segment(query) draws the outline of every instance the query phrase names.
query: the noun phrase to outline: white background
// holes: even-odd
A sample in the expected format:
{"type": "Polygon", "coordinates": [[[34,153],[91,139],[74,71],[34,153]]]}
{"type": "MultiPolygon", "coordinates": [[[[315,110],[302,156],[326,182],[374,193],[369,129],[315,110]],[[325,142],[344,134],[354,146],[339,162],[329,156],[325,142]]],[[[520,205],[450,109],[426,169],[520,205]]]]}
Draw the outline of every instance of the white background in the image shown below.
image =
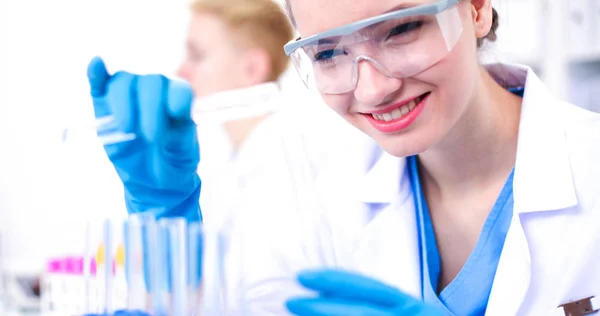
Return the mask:
{"type": "MultiPolygon", "coordinates": [[[[83,245],[83,223],[86,218],[125,217],[121,184],[99,145],[94,142],[93,132],[81,130],[69,145],[61,144],[62,129],[70,125],[84,125],[92,122],[92,110],[86,77],[86,65],[95,54],[104,57],[110,71],[125,69],[132,72],[174,74],[183,52],[188,13],[185,0],[0,0],[0,233],[1,243],[0,254],[9,266],[30,269],[40,267],[47,256],[78,251],[83,245]]],[[[571,100],[581,99],[587,108],[600,103],[589,91],[593,89],[600,90],[599,70],[600,32],[591,32],[600,27],[578,22],[573,28],[572,9],[587,13],[586,22],[600,20],[600,2],[596,0],[500,0],[497,4],[502,18],[498,44],[485,50],[486,58],[505,61],[524,61],[535,67],[555,92],[571,100]],[[581,32],[569,33],[576,27],[589,30],[588,39],[582,39],[581,32]],[[597,9],[581,9],[595,1],[599,3],[597,9]],[[574,58],[586,60],[581,67],[571,63],[574,58]],[[574,83],[581,89],[577,92],[570,88],[574,83]],[[573,52],[569,51],[583,44],[583,48],[573,52]]],[[[291,70],[285,78],[289,89],[303,89],[291,70]]]]}
{"type": "Polygon", "coordinates": [[[110,72],[123,69],[134,72],[151,72],[173,74],[183,51],[188,12],[184,1],[164,1],[114,0],[90,1],[65,0],[44,1],[1,0],[0,19],[2,25],[0,39],[0,149],[0,230],[3,241],[2,254],[8,261],[8,265],[29,269],[41,264],[44,257],[83,249],[84,218],[107,216],[124,216],[121,184],[98,143],[94,143],[93,132],[78,129],[77,138],[67,145],[61,143],[62,132],[65,127],[73,125],[78,128],[92,122],[93,115],[86,75],[86,65],[93,56],[98,55],[104,57],[110,72]]]}

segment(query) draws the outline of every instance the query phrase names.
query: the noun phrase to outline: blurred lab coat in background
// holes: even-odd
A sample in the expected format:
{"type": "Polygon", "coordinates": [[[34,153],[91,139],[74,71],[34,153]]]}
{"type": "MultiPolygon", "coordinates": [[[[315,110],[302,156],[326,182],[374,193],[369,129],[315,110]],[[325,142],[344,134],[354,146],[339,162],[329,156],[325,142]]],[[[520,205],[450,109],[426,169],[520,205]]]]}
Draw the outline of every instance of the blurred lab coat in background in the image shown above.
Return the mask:
{"type": "MultiPolygon", "coordinates": [[[[205,289],[207,294],[220,292],[207,290],[214,284],[219,284],[220,275],[226,270],[226,298],[238,298],[238,282],[246,271],[244,267],[247,261],[239,247],[243,243],[224,241],[225,248],[215,247],[214,232],[225,238],[233,238],[240,221],[252,218],[255,211],[245,204],[250,194],[259,199],[267,198],[268,205],[276,205],[280,200],[282,210],[290,207],[289,203],[295,196],[300,197],[304,188],[298,186],[328,168],[330,162],[336,164],[340,161],[332,161],[330,157],[338,157],[354,147],[362,147],[366,143],[376,145],[373,140],[347,123],[322,102],[319,96],[307,90],[303,93],[288,93],[273,82],[261,85],[221,93],[209,99],[197,100],[192,115],[197,125],[200,147],[200,161],[198,170],[202,183],[200,202],[204,228],[213,232],[206,235],[204,258],[219,258],[215,251],[224,252],[226,258],[224,264],[209,259],[203,264],[205,289]],[[236,142],[227,131],[225,124],[233,119],[238,120],[242,118],[247,119],[257,118],[261,120],[245,136],[242,142],[236,142]],[[206,108],[218,108],[231,107],[231,109],[206,113],[206,108]]],[[[243,307],[230,301],[226,304],[233,309],[243,307]]],[[[265,223],[257,223],[257,229],[265,223]]],[[[272,239],[280,236],[267,236],[272,239]]]]}
{"type": "Polygon", "coordinates": [[[269,163],[280,159],[277,155],[283,154],[282,135],[299,135],[302,129],[303,142],[309,145],[297,150],[294,158],[310,162],[311,173],[326,167],[327,157],[333,152],[338,152],[348,146],[342,139],[352,141],[358,137],[364,138],[363,134],[348,124],[322,103],[319,96],[307,90],[302,94],[292,94],[282,90],[278,83],[271,82],[246,88],[220,93],[210,97],[197,100],[192,115],[197,125],[200,147],[200,160],[198,172],[202,180],[200,204],[204,225],[222,228],[230,224],[238,211],[243,211],[243,207],[239,207],[239,200],[249,186],[260,186],[260,190],[270,191],[274,196],[286,190],[283,182],[264,183],[260,180],[267,174],[277,173],[288,174],[290,166],[269,163]],[[256,119],[260,121],[247,131],[242,139],[234,139],[227,129],[226,123],[236,120],[238,124],[241,119],[248,120],[256,119]],[[207,113],[207,109],[220,109],[213,112],[207,113]]]}
{"type": "Polygon", "coordinates": [[[200,203],[204,224],[222,226],[232,214],[233,204],[239,191],[243,189],[245,178],[252,168],[252,151],[256,149],[256,143],[267,141],[264,137],[256,136],[256,130],[261,128],[268,117],[277,112],[285,101],[284,96],[276,82],[269,82],[263,84],[219,93],[197,100],[194,106],[192,116],[198,127],[198,135],[200,146],[200,162],[198,168],[198,172],[202,180],[202,186],[200,196],[200,203]],[[232,122],[237,125],[235,131],[228,129],[228,124],[232,122]]]}
{"type": "MultiPolygon", "coordinates": [[[[239,298],[242,275],[248,272],[247,263],[257,264],[244,256],[248,253],[238,248],[244,245],[234,238],[240,237],[240,221],[259,230],[270,221],[281,222],[280,216],[287,217],[289,207],[300,210],[303,206],[310,205],[308,201],[297,201],[304,198],[312,185],[313,178],[331,168],[339,170],[341,161],[336,158],[349,155],[348,159],[365,151],[365,145],[369,148],[378,146],[372,139],[348,123],[327,106],[315,91],[306,90],[302,93],[282,91],[275,82],[221,93],[212,97],[195,101],[192,116],[197,125],[200,148],[200,160],[198,172],[202,181],[200,204],[205,229],[218,232],[226,238],[233,238],[226,242],[226,249],[218,250],[227,252],[224,267],[208,259],[203,267],[204,282],[208,285],[218,283],[219,271],[227,271],[226,277],[227,298],[239,298]],[[228,133],[225,124],[230,121],[260,117],[260,122],[254,126],[241,143],[236,143],[228,133]],[[277,213],[278,207],[282,210],[281,214],[272,214],[272,218],[262,217],[263,212],[252,208],[263,203],[277,213]],[[227,109],[207,113],[207,109],[223,109],[227,109]],[[256,220],[247,221],[256,214],[256,220]]],[[[214,257],[214,242],[206,242],[205,258],[214,257]]],[[[230,300],[227,305],[234,312],[243,307],[230,300]]],[[[273,234],[264,237],[271,240],[288,237],[273,234]]],[[[312,210],[307,210],[305,220],[310,221],[312,210]]],[[[305,237],[310,239],[309,232],[305,237]]],[[[207,238],[215,236],[208,234],[207,238]]]]}

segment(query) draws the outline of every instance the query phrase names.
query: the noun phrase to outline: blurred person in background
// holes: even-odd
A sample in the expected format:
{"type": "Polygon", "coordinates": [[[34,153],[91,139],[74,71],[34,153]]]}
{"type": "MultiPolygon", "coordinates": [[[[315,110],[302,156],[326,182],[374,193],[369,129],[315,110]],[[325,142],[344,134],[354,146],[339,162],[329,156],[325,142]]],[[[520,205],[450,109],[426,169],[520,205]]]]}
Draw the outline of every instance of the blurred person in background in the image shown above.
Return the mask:
{"type": "Polygon", "coordinates": [[[244,168],[252,168],[245,159],[252,155],[252,143],[264,141],[255,131],[268,117],[289,102],[281,91],[279,80],[288,67],[289,60],[282,48],[293,36],[293,29],[286,15],[277,3],[270,0],[196,0],[191,3],[192,14],[188,32],[186,55],[178,71],[178,75],[190,83],[198,102],[191,114],[198,127],[201,160],[198,171],[202,180],[200,207],[204,214],[219,212],[219,216],[209,216],[208,220],[225,218],[223,213],[233,208],[227,204],[235,200],[232,194],[241,189],[244,168]],[[201,113],[208,108],[215,109],[248,105],[247,109],[233,108],[207,113],[201,113]]]}

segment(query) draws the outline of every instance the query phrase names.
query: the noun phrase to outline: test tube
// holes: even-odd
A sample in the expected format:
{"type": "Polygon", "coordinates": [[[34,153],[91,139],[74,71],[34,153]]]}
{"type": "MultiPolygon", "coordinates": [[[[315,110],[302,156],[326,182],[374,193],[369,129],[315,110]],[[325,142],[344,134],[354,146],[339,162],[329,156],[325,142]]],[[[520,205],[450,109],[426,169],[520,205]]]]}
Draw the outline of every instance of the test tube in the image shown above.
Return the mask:
{"type": "Polygon", "coordinates": [[[4,271],[4,246],[2,236],[2,232],[0,232],[0,312],[1,314],[5,314],[5,303],[6,297],[7,295],[5,290],[4,271]]]}
{"type": "Polygon", "coordinates": [[[164,267],[165,250],[164,239],[161,233],[159,225],[156,221],[150,221],[145,224],[143,231],[144,235],[143,241],[146,266],[146,276],[148,279],[148,286],[150,294],[150,311],[154,316],[164,315],[168,315],[166,299],[164,291],[168,285],[167,278],[164,267]]]}
{"type": "MultiPolygon", "coordinates": [[[[130,216],[124,226],[126,257],[126,268],[128,287],[128,300],[127,311],[142,311],[157,316],[167,315],[178,316],[200,315],[197,309],[200,305],[202,282],[201,277],[204,240],[204,231],[201,223],[189,223],[183,218],[175,218],[155,220],[151,214],[138,214],[130,216]]],[[[201,315],[220,315],[213,312],[201,315]]],[[[214,307],[214,300],[208,305],[214,307]]]]}
{"type": "Polygon", "coordinates": [[[103,312],[106,314],[111,314],[113,311],[112,298],[113,286],[112,282],[113,280],[113,264],[114,259],[113,252],[113,224],[110,219],[105,219],[103,225],[103,243],[105,248],[104,281],[104,305],[103,312]]]}
{"type": "Polygon", "coordinates": [[[144,272],[147,267],[145,267],[144,256],[143,233],[144,226],[149,222],[154,221],[154,217],[148,214],[132,214],[126,222],[124,226],[125,245],[126,255],[125,265],[127,280],[127,309],[143,311],[147,310],[147,295],[149,287],[146,281],[144,272]]]}
{"type": "Polygon", "coordinates": [[[191,311],[195,311],[195,315],[199,315],[198,307],[200,306],[202,296],[202,269],[203,247],[203,228],[201,223],[195,222],[188,224],[188,244],[187,242],[188,250],[188,276],[189,310],[191,311]]]}
{"type": "Polygon", "coordinates": [[[217,229],[204,227],[203,233],[202,258],[202,274],[201,285],[202,291],[200,301],[196,308],[198,315],[205,316],[214,315],[229,315],[226,304],[226,291],[224,273],[224,259],[225,251],[223,233],[217,229]]]}
{"type": "Polygon", "coordinates": [[[84,313],[88,314],[93,312],[91,302],[91,293],[90,288],[92,284],[91,264],[92,260],[93,252],[91,233],[91,223],[86,221],[85,228],[84,246],[83,255],[83,260],[84,268],[83,266],[84,286],[84,313]]]}
{"type": "Polygon", "coordinates": [[[186,220],[182,218],[174,218],[170,219],[162,219],[159,221],[162,232],[163,232],[166,258],[167,287],[170,298],[170,315],[177,316],[188,316],[188,306],[187,276],[188,272],[187,251],[187,227],[186,220]]]}

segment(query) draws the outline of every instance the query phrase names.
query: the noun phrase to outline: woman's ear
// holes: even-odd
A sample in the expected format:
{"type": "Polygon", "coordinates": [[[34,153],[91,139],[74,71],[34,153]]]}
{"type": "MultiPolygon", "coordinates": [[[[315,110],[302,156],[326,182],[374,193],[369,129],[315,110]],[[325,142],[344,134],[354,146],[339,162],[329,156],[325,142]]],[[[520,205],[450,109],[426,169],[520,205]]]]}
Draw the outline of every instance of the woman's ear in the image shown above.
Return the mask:
{"type": "Polygon", "coordinates": [[[262,49],[254,48],[246,51],[244,55],[244,72],[247,77],[253,84],[257,84],[264,83],[270,80],[271,73],[272,69],[271,60],[269,55],[266,51],[262,49]]]}
{"type": "Polygon", "coordinates": [[[491,0],[471,0],[472,16],[474,27],[475,34],[477,38],[483,38],[488,35],[491,29],[493,21],[493,10],[491,0]]]}

